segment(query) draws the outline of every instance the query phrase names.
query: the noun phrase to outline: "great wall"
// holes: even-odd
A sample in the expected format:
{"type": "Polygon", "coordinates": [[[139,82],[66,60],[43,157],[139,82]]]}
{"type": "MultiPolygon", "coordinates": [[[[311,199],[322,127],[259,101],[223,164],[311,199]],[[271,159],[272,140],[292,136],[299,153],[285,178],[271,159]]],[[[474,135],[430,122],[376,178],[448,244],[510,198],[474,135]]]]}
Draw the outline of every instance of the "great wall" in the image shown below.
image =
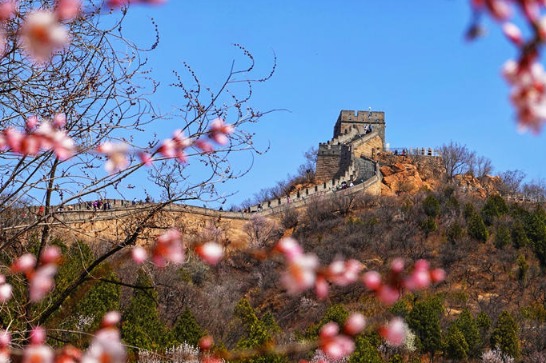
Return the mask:
{"type": "MultiPolygon", "coordinates": [[[[237,212],[216,210],[198,206],[172,204],[167,206],[154,219],[153,229],[186,226],[193,224],[196,230],[204,228],[210,223],[222,223],[232,229],[241,231],[244,224],[251,218],[257,215],[275,219],[287,208],[304,208],[313,198],[322,197],[335,193],[345,194],[362,193],[382,195],[382,175],[377,156],[386,151],[385,132],[386,125],[384,112],[372,111],[359,111],[341,110],[334,127],[332,140],[319,144],[316,167],[316,184],[310,187],[303,188],[285,196],[237,212]]],[[[137,203],[113,199],[103,201],[106,207],[100,208],[93,207],[88,203],[73,204],[55,212],[47,222],[55,227],[56,234],[86,240],[120,240],[128,224],[153,207],[153,203],[137,203]]],[[[403,149],[402,152],[425,156],[437,155],[429,148],[403,149]]],[[[17,225],[8,228],[12,230],[23,228],[32,223],[36,216],[36,209],[17,225]]],[[[242,236],[231,236],[232,239],[238,239],[242,236]]],[[[143,237],[149,234],[155,234],[149,231],[143,237]]]]}

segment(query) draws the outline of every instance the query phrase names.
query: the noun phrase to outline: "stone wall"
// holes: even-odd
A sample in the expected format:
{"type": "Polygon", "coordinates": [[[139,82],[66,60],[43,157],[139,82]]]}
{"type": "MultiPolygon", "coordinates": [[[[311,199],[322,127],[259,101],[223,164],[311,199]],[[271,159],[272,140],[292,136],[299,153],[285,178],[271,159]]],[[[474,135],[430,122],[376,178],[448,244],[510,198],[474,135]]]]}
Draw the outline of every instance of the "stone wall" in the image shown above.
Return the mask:
{"type": "Polygon", "coordinates": [[[324,144],[320,144],[319,147],[316,168],[316,180],[322,182],[323,182],[338,178],[343,175],[350,164],[351,160],[351,150],[349,145],[341,144],[333,145],[329,143],[324,144]]]}
{"type": "Polygon", "coordinates": [[[353,155],[356,157],[361,157],[363,156],[369,158],[375,158],[378,152],[383,150],[384,146],[383,141],[380,135],[376,134],[368,139],[359,140],[353,143],[353,155]]]}

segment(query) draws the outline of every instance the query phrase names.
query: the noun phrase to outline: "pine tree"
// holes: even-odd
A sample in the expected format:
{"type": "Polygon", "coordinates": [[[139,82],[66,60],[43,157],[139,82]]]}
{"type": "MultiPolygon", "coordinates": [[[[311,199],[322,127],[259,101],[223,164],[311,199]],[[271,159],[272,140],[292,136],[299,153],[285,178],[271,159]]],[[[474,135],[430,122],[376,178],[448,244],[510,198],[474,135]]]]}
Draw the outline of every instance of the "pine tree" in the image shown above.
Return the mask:
{"type": "Polygon", "coordinates": [[[408,322],[409,326],[419,339],[422,351],[430,354],[431,360],[433,359],[435,353],[442,348],[440,319],[444,308],[439,298],[435,297],[420,301],[418,301],[414,306],[408,317],[408,322]]]}
{"type": "Polygon", "coordinates": [[[455,323],[449,327],[447,336],[446,341],[446,352],[448,357],[455,360],[466,360],[468,356],[469,352],[469,346],[463,334],[455,323]]]}
{"type": "Polygon", "coordinates": [[[200,338],[204,336],[205,334],[202,328],[200,327],[191,311],[187,307],[183,312],[178,318],[172,332],[173,338],[179,343],[183,343],[185,342],[193,346],[197,346],[200,338]]]}
{"type": "MultiPolygon", "coordinates": [[[[245,332],[245,336],[237,343],[238,348],[249,349],[254,349],[265,348],[273,340],[273,334],[276,329],[277,325],[272,316],[267,317],[265,322],[259,318],[247,298],[242,298],[235,307],[235,316],[241,320],[242,326],[245,332]]],[[[243,361],[247,363],[275,363],[286,362],[285,358],[278,355],[266,353],[243,361]]]]}
{"type": "Polygon", "coordinates": [[[140,288],[135,288],[128,307],[123,314],[121,330],[123,340],[129,345],[133,347],[153,351],[159,350],[171,344],[171,339],[166,327],[160,319],[159,312],[156,305],[157,297],[157,293],[153,287],[151,279],[141,270],[139,272],[136,284],[140,288]]]}
{"type": "Polygon", "coordinates": [[[349,359],[349,363],[382,363],[383,361],[376,346],[373,344],[373,340],[375,340],[370,337],[365,335],[359,335],[355,341],[355,350],[349,359]]]}
{"type": "Polygon", "coordinates": [[[514,358],[518,358],[520,355],[520,342],[518,336],[518,327],[514,319],[510,313],[504,310],[499,317],[491,336],[491,345],[498,348],[504,353],[514,358]]]}
{"type": "Polygon", "coordinates": [[[455,327],[461,332],[468,346],[468,356],[475,357],[479,355],[480,350],[482,343],[480,336],[480,333],[477,321],[473,317],[468,309],[464,309],[454,322],[455,327]]]}

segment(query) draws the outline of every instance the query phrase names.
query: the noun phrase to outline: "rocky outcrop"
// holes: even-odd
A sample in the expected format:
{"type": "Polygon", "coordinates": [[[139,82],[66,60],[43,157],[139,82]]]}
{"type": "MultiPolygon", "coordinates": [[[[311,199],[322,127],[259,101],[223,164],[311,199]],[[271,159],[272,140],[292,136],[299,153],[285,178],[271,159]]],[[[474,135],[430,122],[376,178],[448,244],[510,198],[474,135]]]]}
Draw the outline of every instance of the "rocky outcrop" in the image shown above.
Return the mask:
{"type": "Polygon", "coordinates": [[[398,195],[404,193],[415,193],[420,190],[429,189],[433,189],[430,184],[423,180],[416,166],[414,164],[398,162],[392,165],[384,165],[379,168],[383,176],[383,182],[381,194],[384,195],[398,195]]]}

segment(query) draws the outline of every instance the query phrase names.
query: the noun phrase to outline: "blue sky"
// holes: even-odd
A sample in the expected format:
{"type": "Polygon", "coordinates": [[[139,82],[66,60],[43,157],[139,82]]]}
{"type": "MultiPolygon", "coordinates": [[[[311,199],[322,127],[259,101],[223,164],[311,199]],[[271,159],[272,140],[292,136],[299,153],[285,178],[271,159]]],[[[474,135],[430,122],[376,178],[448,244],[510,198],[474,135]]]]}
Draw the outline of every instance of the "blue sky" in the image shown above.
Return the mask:
{"type": "MultiPolygon", "coordinates": [[[[503,37],[498,26],[486,18],[483,24],[488,28],[487,36],[469,43],[463,37],[470,20],[469,0],[425,0],[403,1],[375,0],[272,0],[209,0],[193,1],[169,0],[165,5],[157,7],[135,7],[130,11],[129,36],[144,41],[151,39],[151,28],[146,20],[153,16],[159,27],[161,41],[157,50],[150,55],[154,76],[167,84],[173,69],[180,69],[183,61],[188,62],[206,84],[214,86],[225,76],[233,60],[242,61],[232,43],[243,44],[255,56],[258,72],[267,73],[276,54],[277,71],[271,80],[255,87],[252,104],[261,110],[285,109],[265,116],[255,128],[257,145],[272,145],[269,152],[255,160],[252,171],[242,179],[221,186],[225,193],[239,191],[227,204],[237,203],[293,173],[304,160],[303,152],[331,138],[334,124],[341,109],[379,110],[385,112],[387,124],[386,138],[391,147],[436,147],[453,140],[492,160],[496,172],[512,169],[524,170],[529,180],[545,178],[546,131],[539,135],[518,133],[508,98],[509,89],[499,74],[504,61],[516,56],[516,51],[503,37]]],[[[155,103],[166,112],[179,102],[178,95],[164,89],[155,103]]]]}

